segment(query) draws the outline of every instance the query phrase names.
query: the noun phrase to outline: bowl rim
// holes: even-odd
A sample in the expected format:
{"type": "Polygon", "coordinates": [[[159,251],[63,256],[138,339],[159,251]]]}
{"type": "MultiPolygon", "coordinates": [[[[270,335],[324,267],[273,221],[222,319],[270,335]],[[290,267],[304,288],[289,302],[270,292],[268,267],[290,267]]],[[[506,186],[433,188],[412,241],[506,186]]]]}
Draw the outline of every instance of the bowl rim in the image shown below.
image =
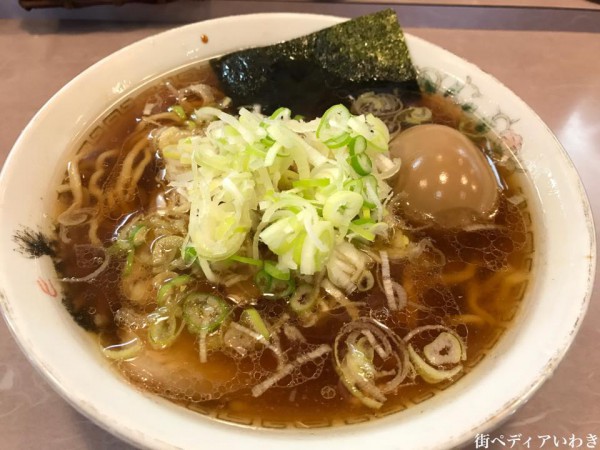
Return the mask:
{"type": "MultiPolygon", "coordinates": [[[[571,179],[576,181],[585,218],[590,257],[588,268],[588,279],[582,300],[578,304],[580,308],[578,318],[562,346],[556,350],[545,365],[543,373],[536,379],[517,397],[509,401],[494,414],[486,418],[474,429],[465,430],[458,435],[452,436],[448,443],[453,446],[467,442],[477,432],[481,432],[497,425],[512,413],[518,406],[527,401],[555,369],[570,346],[588,307],[592,292],[596,262],[595,233],[591,210],[584,188],[568,155],[551,131],[544,124],[545,130],[554,141],[571,179]]],[[[99,61],[78,75],[50,98],[31,120],[20,135],[8,156],[0,174],[0,189],[4,191],[19,151],[26,137],[58,98],[69,93],[73,85],[86,78],[92,76],[99,67],[111,64],[111,60],[117,56],[126,54],[152,44],[156,40],[166,39],[189,30],[194,30],[202,26],[228,26],[241,20],[259,20],[270,19],[285,20],[301,18],[308,21],[333,24],[348,18],[317,14],[291,13],[259,13],[245,15],[224,17],[190,24],[164,31],[133,43],[99,61]]],[[[50,381],[53,388],[74,407],[103,428],[131,443],[163,448],[170,444],[142,434],[116,422],[95,409],[94,405],[74,397],[66,386],[50,370],[45,363],[27,349],[32,344],[27,341],[12,315],[10,301],[1,290],[0,305],[9,328],[21,349],[31,363],[44,377],[50,381]]],[[[494,83],[507,89],[502,83],[463,58],[457,57],[468,64],[469,70],[478,71],[485,75],[494,83]]],[[[406,33],[409,42],[422,42],[454,57],[457,56],[436,45],[428,43],[424,40],[406,33]]],[[[542,120],[518,96],[510,91],[514,101],[520,102],[522,107],[527,109],[543,124],[542,120]]],[[[308,431],[313,435],[320,432],[308,431]]]]}

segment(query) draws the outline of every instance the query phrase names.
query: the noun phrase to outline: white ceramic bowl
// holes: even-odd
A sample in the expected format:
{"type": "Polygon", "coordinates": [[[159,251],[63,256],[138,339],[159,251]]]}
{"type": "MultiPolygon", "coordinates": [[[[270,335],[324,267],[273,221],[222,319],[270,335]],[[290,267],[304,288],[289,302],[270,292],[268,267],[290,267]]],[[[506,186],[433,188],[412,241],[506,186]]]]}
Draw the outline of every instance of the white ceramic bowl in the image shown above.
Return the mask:
{"type": "Polygon", "coordinates": [[[59,299],[43,292],[40,282],[58,284],[49,258],[27,259],[16,252],[12,234],[24,225],[45,230],[48,212],[55,198],[52,188],[62,176],[63,162],[83,133],[107,108],[143,82],[185,64],[245,47],[267,44],[302,35],[344,20],[327,16],[291,14],[260,14],[212,20],[175,29],[129,46],[91,67],[58,92],[31,121],[16,143],[2,171],[0,185],[0,296],[3,313],[23,351],[59,392],[79,410],[106,429],[132,443],[153,448],[193,448],[208,445],[224,448],[299,449],[323,449],[330,445],[348,449],[381,448],[452,448],[508,417],[551,374],[567,350],[584,316],[592,287],[596,253],[590,209],[578,175],[563,149],[538,116],[508,89],[470,63],[420,39],[407,36],[415,64],[439,87],[453,87],[460,102],[470,102],[516,149],[522,145],[519,155],[535,188],[530,194],[539,203],[532,206],[536,217],[534,276],[518,316],[493,350],[472,372],[442,393],[406,411],[360,425],[308,430],[293,429],[275,431],[220,423],[133,388],[114,373],[62,306],[59,299]],[[209,36],[208,44],[201,43],[201,34],[209,36]]]}

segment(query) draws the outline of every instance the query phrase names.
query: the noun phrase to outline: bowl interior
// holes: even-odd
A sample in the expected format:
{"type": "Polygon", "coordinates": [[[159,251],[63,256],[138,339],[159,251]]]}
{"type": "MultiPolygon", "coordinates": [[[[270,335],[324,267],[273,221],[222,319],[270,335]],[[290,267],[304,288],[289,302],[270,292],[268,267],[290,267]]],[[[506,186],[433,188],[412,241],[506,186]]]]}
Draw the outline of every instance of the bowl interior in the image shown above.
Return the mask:
{"type": "Polygon", "coordinates": [[[88,69],[57,93],[33,119],[15,145],[3,169],[0,184],[0,302],[10,328],[29,359],[75,407],[112,432],[136,444],[156,448],[189,448],[208,438],[227,447],[245,445],[275,448],[285,443],[287,449],[305,448],[308,443],[322,448],[324,435],[337,438],[336,444],[359,448],[377,442],[384,448],[395,448],[399,438],[405,448],[435,448],[455,446],[504,419],[550,375],[570,344],[588,304],[595,264],[595,246],[591,213],[580,181],[564,150],[536,114],[502,84],[466,61],[414,36],[406,37],[416,66],[443,90],[453,88],[458,102],[472,104],[478,115],[488,118],[498,132],[514,139],[523,138],[518,156],[529,178],[535,231],[535,274],[517,318],[484,360],[465,378],[439,395],[404,412],[361,425],[320,429],[259,432],[252,429],[219,423],[132,388],[112,370],[63,308],[54,270],[49,258],[29,259],[16,252],[12,235],[24,227],[42,230],[49,228],[48,214],[56,197],[52,189],[61,178],[65,160],[100,115],[138,86],[177,67],[245,47],[263,45],[309,33],[343,19],[325,16],[294,14],[260,14],[207,21],[172,30],[127,47],[88,69]],[[202,33],[210,38],[206,45],[200,39],[202,33]]]}

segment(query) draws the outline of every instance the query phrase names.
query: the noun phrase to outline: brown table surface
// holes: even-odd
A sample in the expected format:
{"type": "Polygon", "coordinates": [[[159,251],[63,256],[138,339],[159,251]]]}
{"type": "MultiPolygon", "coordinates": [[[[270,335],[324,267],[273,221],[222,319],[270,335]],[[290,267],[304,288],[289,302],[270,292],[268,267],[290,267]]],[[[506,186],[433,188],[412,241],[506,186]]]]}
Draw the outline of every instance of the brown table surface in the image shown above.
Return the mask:
{"type": "MultiPolygon", "coordinates": [[[[397,8],[407,31],[439,45],[473,62],[502,81],[534,109],[558,137],[575,163],[588,193],[596,218],[600,210],[600,16],[598,11],[568,10],[564,11],[510,8],[494,9],[407,5],[397,8]]],[[[0,165],[4,161],[19,133],[34,114],[59,88],[88,66],[128,44],[174,25],[163,20],[181,21],[184,16],[180,9],[165,5],[155,7],[139,5],[131,8],[100,8],[72,13],[78,21],[69,20],[68,11],[50,11],[25,14],[12,7],[0,6],[0,32],[0,102],[3,118],[0,122],[0,165]]],[[[600,288],[595,288],[587,316],[571,349],[552,378],[504,425],[490,434],[497,439],[488,448],[600,448],[600,288]]],[[[4,323],[0,320],[0,449],[124,449],[131,448],[87,420],[59,397],[27,362],[4,323]]],[[[376,9],[377,5],[353,5],[239,1],[235,2],[204,2],[189,5],[186,21],[252,11],[301,11],[353,16],[376,9]]]]}

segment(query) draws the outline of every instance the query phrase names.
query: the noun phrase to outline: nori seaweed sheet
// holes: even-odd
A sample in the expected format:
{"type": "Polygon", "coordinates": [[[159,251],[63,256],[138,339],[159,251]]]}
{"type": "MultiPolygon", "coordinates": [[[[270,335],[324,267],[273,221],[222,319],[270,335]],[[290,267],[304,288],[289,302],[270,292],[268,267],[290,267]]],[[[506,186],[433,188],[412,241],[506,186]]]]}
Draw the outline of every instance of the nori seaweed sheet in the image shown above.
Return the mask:
{"type": "Polygon", "coordinates": [[[363,16],[299,38],[269,46],[238,51],[212,60],[211,64],[221,82],[223,90],[233,101],[236,106],[260,104],[264,113],[269,113],[281,106],[289,107],[293,113],[309,116],[319,115],[327,107],[346,100],[350,94],[355,95],[366,90],[387,90],[396,88],[417,93],[416,73],[394,10],[387,9],[370,15],[363,16]]]}

